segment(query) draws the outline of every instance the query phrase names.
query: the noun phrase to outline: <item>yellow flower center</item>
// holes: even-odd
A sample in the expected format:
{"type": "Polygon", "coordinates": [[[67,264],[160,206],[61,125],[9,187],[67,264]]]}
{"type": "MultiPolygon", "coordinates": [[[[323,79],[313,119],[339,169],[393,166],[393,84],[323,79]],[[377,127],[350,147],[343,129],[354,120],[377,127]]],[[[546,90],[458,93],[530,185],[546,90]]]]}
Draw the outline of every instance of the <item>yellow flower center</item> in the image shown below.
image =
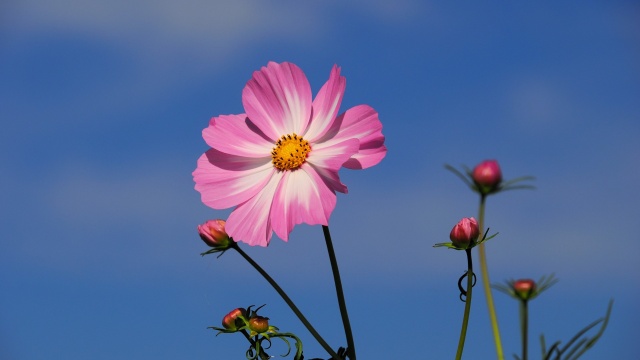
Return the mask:
{"type": "Polygon", "coordinates": [[[274,167],[282,171],[298,169],[297,168],[305,162],[307,156],[311,149],[309,143],[300,136],[294,133],[285,135],[284,135],[276,142],[276,146],[273,148],[272,155],[272,162],[274,167]]]}

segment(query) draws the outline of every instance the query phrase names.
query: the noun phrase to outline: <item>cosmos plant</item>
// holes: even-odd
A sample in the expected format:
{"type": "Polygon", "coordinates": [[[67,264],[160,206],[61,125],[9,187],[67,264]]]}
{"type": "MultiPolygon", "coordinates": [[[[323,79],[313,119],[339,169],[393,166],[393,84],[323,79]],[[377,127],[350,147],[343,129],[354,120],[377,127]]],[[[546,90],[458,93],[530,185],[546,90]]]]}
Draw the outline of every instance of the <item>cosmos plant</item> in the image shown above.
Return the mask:
{"type": "MultiPolygon", "coordinates": [[[[329,220],[337,202],[337,193],[347,194],[347,186],[341,182],[339,171],[343,168],[356,170],[369,168],[381,162],[387,153],[381,122],[376,111],[370,105],[358,105],[339,113],[346,86],[346,80],[337,64],[332,68],[327,81],[313,98],[310,85],[304,72],[296,64],[271,62],[254,73],[242,91],[243,114],[221,115],[211,118],[202,135],[210,149],[200,156],[192,176],[203,203],[214,209],[233,209],[227,219],[208,220],[197,227],[199,236],[208,247],[201,255],[216,254],[218,258],[231,250],[239,255],[269,283],[332,360],[356,360],[356,347],[347,308],[339,269],[329,229],[329,220]],[[241,246],[267,247],[274,235],[287,242],[294,227],[302,223],[321,226],[329,258],[346,346],[333,346],[320,334],[285,291],[241,246]]],[[[458,280],[459,299],[464,303],[463,321],[454,359],[462,359],[472,304],[473,287],[477,281],[472,262],[472,249],[478,248],[480,268],[498,360],[504,359],[496,311],[490,289],[485,243],[499,234],[488,236],[489,228],[485,230],[484,219],[487,196],[514,189],[532,189],[531,185],[520,183],[534,178],[525,176],[504,182],[501,168],[496,160],[485,160],[472,169],[458,170],[451,166],[445,166],[481,197],[478,216],[462,218],[450,231],[449,242],[437,243],[433,246],[464,251],[468,268],[458,280]]],[[[241,334],[249,344],[244,356],[250,360],[264,360],[272,358],[272,341],[279,338],[287,347],[281,357],[293,356],[294,360],[305,360],[302,339],[291,332],[281,332],[271,319],[258,313],[264,305],[255,309],[251,306],[235,308],[222,317],[222,327],[210,326],[220,335],[241,334]]],[[[605,317],[583,329],[563,347],[559,341],[547,348],[542,337],[542,359],[575,360],[595,344],[604,331],[611,311],[611,304],[605,317]],[[595,337],[588,338],[585,334],[598,323],[603,323],[595,337]]],[[[518,359],[527,360],[527,336],[528,320],[527,303],[556,282],[555,277],[543,278],[537,283],[529,279],[512,280],[495,288],[521,301],[522,355],[518,359]]],[[[486,354],[474,354],[472,358],[486,358],[486,354]]]]}

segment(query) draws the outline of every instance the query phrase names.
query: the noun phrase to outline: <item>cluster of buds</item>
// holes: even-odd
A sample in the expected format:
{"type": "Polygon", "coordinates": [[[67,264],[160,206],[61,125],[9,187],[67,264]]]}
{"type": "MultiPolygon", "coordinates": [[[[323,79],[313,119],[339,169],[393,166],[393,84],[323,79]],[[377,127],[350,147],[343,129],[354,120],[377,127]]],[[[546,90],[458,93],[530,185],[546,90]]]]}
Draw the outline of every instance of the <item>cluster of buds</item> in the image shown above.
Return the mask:
{"type": "Polygon", "coordinates": [[[218,334],[225,333],[243,333],[251,343],[249,350],[247,350],[247,359],[267,358],[271,358],[263,352],[264,347],[261,345],[263,341],[267,341],[270,345],[272,338],[281,338],[289,348],[287,352],[281,356],[286,357],[291,351],[291,347],[287,338],[295,340],[295,350],[294,360],[301,360],[304,358],[302,348],[302,343],[296,335],[291,333],[281,333],[277,327],[270,325],[269,318],[258,315],[258,312],[264,305],[252,310],[253,305],[246,308],[235,308],[222,318],[222,328],[211,326],[211,329],[218,330],[218,334]]]}
{"type": "Polygon", "coordinates": [[[222,324],[223,328],[210,327],[212,328],[227,333],[247,330],[250,332],[250,336],[261,335],[268,335],[271,333],[277,333],[277,328],[269,325],[269,318],[258,315],[258,310],[264,306],[264,305],[252,311],[252,305],[245,309],[246,308],[236,308],[223,317],[222,324]]]}

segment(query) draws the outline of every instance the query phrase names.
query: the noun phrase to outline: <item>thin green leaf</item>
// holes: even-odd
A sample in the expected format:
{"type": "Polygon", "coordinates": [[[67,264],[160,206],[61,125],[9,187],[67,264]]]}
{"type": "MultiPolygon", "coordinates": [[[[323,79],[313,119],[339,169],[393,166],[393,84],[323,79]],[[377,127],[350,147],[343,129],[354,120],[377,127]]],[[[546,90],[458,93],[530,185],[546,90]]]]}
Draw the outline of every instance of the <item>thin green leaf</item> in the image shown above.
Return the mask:
{"type": "Polygon", "coordinates": [[[572,355],[578,351],[582,345],[586,343],[588,339],[589,338],[584,338],[579,341],[571,348],[567,354],[566,353],[565,359],[570,359],[572,355]]]}
{"type": "MultiPolygon", "coordinates": [[[[502,184],[502,188],[511,186],[512,185],[519,182],[530,180],[535,180],[535,177],[533,176],[523,176],[517,178],[505,181],[502,184]]],[[[534,186],[528,185],[523,185],[521,186],[527,186],[532,187],[534,186]]]]}
{"type": "Polygon", "coordinates": [[[589,349],[594,346],[596,342],[597,342],[604,332],[608,324],[612,309],[613,303],[613,299],[611,299],[608,306],[607,312],[605,316],[601,327],[597,334],[586,343],[582,351],[578,352],[571,360],[577,360],[581,356],[589,349]]]}
{"type": "Polygon", "coordinates": [[[603,319],[599,319],[595,321],[588,325],[571,338],[567,344],[561,349],[561,353],[563,353],[575,342],[585,333],[595,326],[599,323],[603,321],[603,319]]]}
{"type": "Polygon", "coordinates": [[[495,289],[508,295],[513,296],[514,294],[512,288],[501,284],[492,284],[491,287],[495,289]]]}
{"type": "Polygon", "coordinates": [[[469,181],[467,177],[458,170],[452,166],[447,164],[444,165],[445,169],[446,169],[450,171],[460,178],[466,185],[473,189],[475,189],[475,185],[469,181]]]}

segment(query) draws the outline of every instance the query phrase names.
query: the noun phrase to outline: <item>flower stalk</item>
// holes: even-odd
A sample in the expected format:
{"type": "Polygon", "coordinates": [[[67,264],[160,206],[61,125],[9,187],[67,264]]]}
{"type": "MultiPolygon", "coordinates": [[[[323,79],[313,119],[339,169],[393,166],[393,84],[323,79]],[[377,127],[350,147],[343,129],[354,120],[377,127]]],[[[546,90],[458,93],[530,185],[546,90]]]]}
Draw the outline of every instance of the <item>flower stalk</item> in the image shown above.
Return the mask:
{"type": "MultiPolygon", "coordinates": [[[[259,348],[259,342],[256,342],[249,334],[246,330],[242,330],[241,332],[249,342],[251,344],[252,348],[256,349],[259,348]]],[[[258,355],[261,360],[267,360],[271,358],[264,350],[263,350],[258,353],[258,355]]]]}
{"type": "Polygon", "coordinates": [[[341,358],[322,337],[311,324],[286,293],[268,273],[261,267],[247,254],[239,247],[237,243],[233,242],[229,247],[235,250],[251,265],[259,272],[281,297],[316,340],[333,359],[337,360],[341,360],[341,358]]]}
{"type": "Polygon", "coordinates": [[[467,287],[465,295],[465,307],[463,319],[457,351],[455,360],[461,360],[467,331],[471,306],[473,284],[473,280],[474,276],[473,269],[471,253],[471,249],[467,248],[465,251],[467,258],[468,269],[465,275],[463,275],[467,277],[467,287]]]}
{"type": "Polygon", "coordinates": [[[524,299],[524,300],[520,301],[520,319],[521,325],[522,347],[522,351],[521,360],[528,360],[528,300],[524,299]]]}
{"type": "Polygon", "coordinates": [[[331,265],[339,306],[346,338],[347,340],[347,356],[352,360],[356,360],[356,354],[353,336],[352,332],[342,285],[338,266],[328,226],[323,225],[322,227],[324,236],[331,265]]]}
{"type": "MultiPolygon", "coordinates": [[[[488,269],[486,253],[484,243],[480,243],[478,247],[479,260],[480,264],[480,270],[485,297],[489,314],[496,352],[497,358],[499,360],[504,360],[504,356],[500,333],[495,306],[490,285],[490,281],[488,269]]],[[[481,233],[483,232],[486,198],[486,194],[480,193],[480,202],[478,214],[478,226],[481,233]]]]}

